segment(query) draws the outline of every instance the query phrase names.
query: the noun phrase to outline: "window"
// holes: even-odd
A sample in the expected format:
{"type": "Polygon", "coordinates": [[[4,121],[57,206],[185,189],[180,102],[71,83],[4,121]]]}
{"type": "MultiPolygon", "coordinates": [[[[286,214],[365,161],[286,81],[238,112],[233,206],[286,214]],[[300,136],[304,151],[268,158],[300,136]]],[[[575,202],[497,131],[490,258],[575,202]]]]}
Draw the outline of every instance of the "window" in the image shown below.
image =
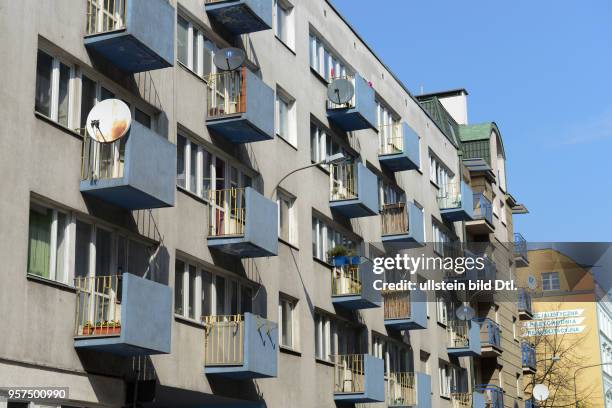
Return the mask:
{"type": "Polygon", "coordinates": [[[557,272],[550,272],[546,273],[542,273],[541,278],[542,276],[542,289],[546,291],[560,290],[560,286],[559,273],[557,272]]]}
{"type": "Polygon", "coordinates": [[[317,124],[311,123],[310,147],[311,153],[311,162],[314,163],[319,162],[332,155],[339,153],[343,154],[346,158],[351,158],[352,154],[340,144],[335,136],[317,124]]]}
{"type": "Polygon", "coordinates": [[[193,263],[177,259],[175,263],[175,314],[200,322],[201,316],[218,315],[230,315],[243,314],[252,311],[252,287],[245,283],[220,275],[214,274],[193,263]]]}
{"type": "Polygon", "coordinates": [[[35,111],[66,127],[72,127],[72,109],[70,97],[73,85],[74,69],[71,65],[68,65],[56,57],[50,55],[38,49],[36,73],[35,111]]]}
{"type": "Polygon", "coordinates": [[[411,352],[408,346],[404,344],[379,335],[373,335],[372,342],[373,344],[372,349],[375,357],[383,359],[385,376],[388,377],[391,373],[408,372],[414,371],[410,359],[411,352]]]}
{"type": "Polygon", "coordinates": [[[209,74],[217,72],[213,62],[214,54],[218,51],[218,47],[203,35],[203,31],[186,19],[179,15],[177,26],[177,59],[182,65],[201,77],[206,78],[209,74]]]}
{"type": "Polygon", "coordinates": [[[277,191],[278,217],[278,227],[279,229],[278,234],[281,239],[292,244],[297,244],[297,225],[294,207],[295,202],[295,198],[282,191],[277,191]]]}
{"type": "Polygon", "coordinates": [[[405,199],[404,192],[397,187],[397,186],[382,179],[380,179],[379,186],[380,202],[382,206],[390,204],[405,203],[405,199]]]}
{"type": "Polygon", "coordinates": [[[448,183],[452,180],[452,176],[447,167],[430,151],[430,179],[434,184],[440,188],[439,197],[445,197],[448,191],[448,183]]]}
{"type": "Polygon", "coordinates": [[[440,395],[446,397],[450,397],[451,389],[451,379],[452,377],[450,365],[446,362],[440,361],[439,364],[439,371],[438,369],[439,377],[439,389],[440,395]]]}
{"type": "Polygon", "coordinates": [[[319,312],[315,312],[314,320],[315,328],[315,358],[326,361],[331,361],[331,356],[337,353],[337,345],[336,340],[337,336],[336,327],[336,323],[327,315],[319,312]]]}
{"type": "Polygon", "coordinates": [[[293,6],[285,0],[275,0],[275,24],[274,29],[276,37],[280,39],[283,43],[293,50],[295,45],[294,30],[293,6]]]}
{"type": "Polygon", "coordinates": [[[434,250],[438,255],[445,256],[449,249],[449,246],[451,242],[451,239],[448,233],[439,225],[435,222],[432,222],[432,238],[434,250]]]}
{"type": "Polygon", "coordinates": [[[297,301],[281,295],[279,299],[279,331],[281,335],[281,345],[295,350],[298,348],[297,321],[297,314],[295,311],[297,301]]]}
{"type": "Polygon", "coordinates": [[[500,199],[499,205],[499,209],[501,217],[501,221],[505,226],[507,223],[507,218],[505,206],[503,201],[501,200],[500,199]]]}
{"type": "Polygon", "coordinates": [[[401,147],[402,140],[398,139],[402,136],[398,131],[399,121],[386,105],[379,101],[377,101],[377,121],[379,133],[379,144],[380,152],[387,154],[396,152],[396,148],[401,147]]]}
{"type": "Polygon", "coordinates": [[[247,187],[252,185],[252,181],[251,177],[225,160],[207,151],[205,147],[194,142],[180,134],[177,137],[177,185],[182,188],[204,199],[208,199],[208,191],[247,187]]]}
{"type": "Polygon", "coordinates": [[[295,100],[287,95],[284,91],[277,89],[276,96],[276,117],[275,122],[276,134],[294,146],[297,146],[296,124],[295,111],[295,100]]]}
{"type": "Polygon", "coordinates": [[[449,398],[451,393],[463,392],[467,392],[467,371],[463,368],[456,366],[440,360],[439,363],[439,369],[438,371],[439,375],[440,395],[449,398]]]}
{"type": "Polygon", "coordinates": [[[312,241],[313,256],[321,261],[328,262],[327,252],[338,245],[342,245],[350,250],[357,251],[357,246],[355,241],[348,238],[347,236],[336,230],[330,225],[316,217],[313,217],[312,224],[312,229],[313,243],[312,241]]]}
{"type": "Polygon", "coordinates": [[[448,304],[447,300],[442,296],[441,295],[437,295],[436,303],[437,319],[438,322],[443,324],[446,325],[448,324],[448,319],[449,315],[448,304]]]}
{"type": "Polygon", "coordinates": [[[321,39],[315,34],[310,33],[310,49],[309,53],[310,65],[312,69],[328,81],[334,78],[345,77],[351,75],[344,63],[339,59],[333,51],[331,51],[329,46],[325,45],[321,39]]]}
{"type": "Polygon", "coordinates": [[[512,317],[512,326],[513,338],[514,340],[518,340],[517,325],[516,323],[517,321],[516,317],[512,317]]]}
{"type": "Polygon", "coordinates": [[[29,222],[28,251],[27,273],[63,283],[69,284],[68,253],[69,244],[68,240],[69,234],[70,216],[66,213],[33,203],[30,205],[29,222]]]}

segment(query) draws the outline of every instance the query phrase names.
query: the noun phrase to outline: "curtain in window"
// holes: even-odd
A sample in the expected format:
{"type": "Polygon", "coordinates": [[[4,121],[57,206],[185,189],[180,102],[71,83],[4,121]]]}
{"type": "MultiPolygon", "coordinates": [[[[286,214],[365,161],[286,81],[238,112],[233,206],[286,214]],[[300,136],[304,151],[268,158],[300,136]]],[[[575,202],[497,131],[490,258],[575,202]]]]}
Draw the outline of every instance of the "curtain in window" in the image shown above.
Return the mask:
{"type": "Polygon", "coordinates": [[[46,211],[44,214],[34,210],[30,210],[29,239],[28,262],[28,273],[34,274],[42,277],[49,278],[50,235],[51,233],[51,211],[46,211]]]}

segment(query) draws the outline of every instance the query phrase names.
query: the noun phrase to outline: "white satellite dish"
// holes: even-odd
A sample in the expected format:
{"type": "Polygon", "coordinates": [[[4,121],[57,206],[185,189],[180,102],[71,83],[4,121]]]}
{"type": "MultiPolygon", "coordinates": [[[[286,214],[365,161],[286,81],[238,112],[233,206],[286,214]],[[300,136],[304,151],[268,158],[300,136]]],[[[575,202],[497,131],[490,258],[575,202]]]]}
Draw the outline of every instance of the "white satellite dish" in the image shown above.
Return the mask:
{"type": "Polygon", "coordinates": [[[343,105],[348,103],[352,99],[355,94],[355,89],[353,83],[349,80],[345,78],[337,78],[332,81],[328,86],[327,95],[329,100],[333,103],[337,105],[343,105]]]}
{"type": "Polygon", "coordinates": [[[131,122],[131,112],[129,108],[123,101],[116,99],[107,99],[95,105],[88,115],[86,122],[86,129],[89,136],[96,141],[102,143],[111,143],[125,136],[130,128],[131,122]]]}
{"type": "Polygon", "coordinates": [[[549,391],[548,387],[544,384],[536,384],[533,388],[532,393],[533,397],[538,401],[544,401],[548,399],[549,395],[549,391]]]}
{"type": "Polygon", "coordinates": [[[216,52],[213,58],[213,62],[218,69],[225,71],[231,71],[235,70],[239,68],[244,64],[246,59],[246,55],[244,51],[237,48],[229,47],[220,50],[216,52]]]}
{"type": "Polygon", "coordinates": [[[534,290],[537,288],[537,280],[533,275],[529,275],[527,279],[527,284],[529,289],[534,290]]]}
{"type": "Polygon", "coordinates": [[[472,320],[475,316],[475,312],[473,308],[466,304],[465,304],[460,307],[456,309],[455,314],[458,319],[462,321],[467,321],[472,320]]]}

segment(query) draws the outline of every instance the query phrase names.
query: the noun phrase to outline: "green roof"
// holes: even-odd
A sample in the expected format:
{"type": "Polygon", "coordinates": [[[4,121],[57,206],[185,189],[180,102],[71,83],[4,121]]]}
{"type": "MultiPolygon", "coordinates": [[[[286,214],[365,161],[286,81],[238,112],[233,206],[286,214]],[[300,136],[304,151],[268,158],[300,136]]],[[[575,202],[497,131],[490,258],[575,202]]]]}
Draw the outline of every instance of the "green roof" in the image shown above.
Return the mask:
{"type": "Polygon", "coordinates": [[[433,120],[442,131],[445,136],[452,142],[454,146],[458,147],[460,146],[460,142],[458,138],[459,134],[459,126],[457,123],[447,111],[436,96],[426,96],[424,97],[417,97],[417,99],[433,120]]]}
{"type": "Polygon", "coordinates": [[[497,127],[494,122],[488,122],[484,123],[471,125],[459,125],[459,137],[462,142],[469,142],[474,141],[489,140],[493,129],[497,130],[497,127]]]}

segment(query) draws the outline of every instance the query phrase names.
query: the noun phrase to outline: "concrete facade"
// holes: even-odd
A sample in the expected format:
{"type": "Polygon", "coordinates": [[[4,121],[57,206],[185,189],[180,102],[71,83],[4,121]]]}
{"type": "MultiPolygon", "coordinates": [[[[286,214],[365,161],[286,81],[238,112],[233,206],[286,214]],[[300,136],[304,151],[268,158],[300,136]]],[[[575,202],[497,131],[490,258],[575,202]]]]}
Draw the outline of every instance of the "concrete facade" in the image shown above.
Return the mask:
{"type": "MultiPolygon", "coordinates": [[[[127,75],[111,64],[94,61],[85,46],[87,3],[65,0],[49,2],[26,0],[0,5],[0,58],[2,62],[0,126],[0,192],[0,256],[4,259],[0,280],[0,326],[7,328],[0,342],[0,386],[70,386],[69,405],[123,407],[135,383],[156,382],[155,402],[145,401],[146,406],[335,406],[333,364],[316,358],[316,316],[324,315],[356,334],[344,351],[389,358],[374,347],[375,338],[408,351],[406,370],[429,375],[431,407],[452,407],[452,397],[441,394],[439,365],[446,362],[466,370],[471,385],[497,383],[505,392],[504,407],[524,406],[514,377],[521,372],[519,344],[511,335],[517,314],[515,298],[499,304],[474,305],[480,317],[490,317],[501,325],[503,354],[496,358],[448,357],[446,326],[436,319],[436,298],[429,293],[427,329],[398,333],[386,328],[383,307],[350,312],[334,307],[331,294],[331,267],[313,254],[313,216],[356,242],[380,247],[382,225],[379,215],[349,219],[331,210],[329,197],[330,187],[329,172],[317,165],[285,180],[281,191],[295,198],[292,242],[279,238],[277,256],[239,259],[210,249],[207,243],[211,210],[200,185],[192,190],[176,185],[173,208],[128,211],[80,193],[82,140],[81,131],[83,76],[91,78],[151,118],[153,132],[176,145],[180,135],[226,162],[227,181],[233,169],[252,178],[252,187],[263,197],[274,197],[276,183],[294,168],[311,165],[311,123],[325,128],[343,150],[350,152],[373,174],[404,190],[406,202],[423,208],[424,241],[432,242],[433,224],[441,224],[460,242],[472,239],[463,222],[445,223],[437,202],[439,187],[430,181],[429,155],[432,151],[457,180],[467,180],[475,192],[486,183],[463,169],[459,144],[447,136],[432,117],[383,64],[330,3],[324,0],[283,2],[290,6],[294,45],[288,46],[267,29],[239,39],[209,20],[203,0],[172,0],[176,16],[182,16],[221,49],[245,41],[249,66],[269,88],[292,97],[295,144],[282,138],[236,145],[207,128],[207,86],[202,76],[177,60],[172,67],[127,75]],[[111,246],[119,249],[122,241],[134,240],[148,248],[143,276],[173,288],[177,312],[177,260],[198,270],[191,291],[202,294],[206,272],[251,289],[252,313],[279,324],[279,297],[290,299],[294,305],[293,347],[279,347],[275,378],[227,380],[204,374],[205,348],[204,302],[182,302],[193,308],[194,319],[187,310],[172,316],[170,354],[147,356],[123,356],[77,351],[74,346],[75,290],[72,279],[93,270],[100,275],[102,230],[112,235],[111,246]],[[314,33],[353,71],[370,83],[377,97],[419,136],[420,169],[391,173],[378,160],[379,132],[370,129],[342,133],[327,117],[327,82],[309,66],[309,35],[314,33]],[[55,279],[27,274],[32,205],[48,208],[67,216],[61,265],[51,264],[55,279]],[[65,125],[53,104],[49,116],[35,110],[38,49],[70,67],[69,98],[65,125]],[[79,221],[93,225],[87,265],[79,270],[79,221]]],[[[495,232],[486,237],[494,245],[497,268],[509,277],[513,274],[511,205],[505,205],[506,220],[495,219],[495,232]]],[[[490,185],[498,199],[506,200],[505,173],[502,181],[490,185]]],[[[491,151],[500,149],[501,135],[491,135],[491,151]]],[[[117,249],[112,249],[110,265],[119,266],[117,249]]],[[[276,225],[258,225],[258,234],[265,228],[275,234],[276,225]]],[[[500,161],[495,161],[492,173],[497,174],[500,161]]],[[[368,357],[368,365],[380,365],[368,357]]],[[[384,401],[371,406],[386,407],[384,401]]],[[[340,344],[336,334],[331,341],[340,344]]],[[[179,56],[176,40],[174,55],[179,56]]]]}

